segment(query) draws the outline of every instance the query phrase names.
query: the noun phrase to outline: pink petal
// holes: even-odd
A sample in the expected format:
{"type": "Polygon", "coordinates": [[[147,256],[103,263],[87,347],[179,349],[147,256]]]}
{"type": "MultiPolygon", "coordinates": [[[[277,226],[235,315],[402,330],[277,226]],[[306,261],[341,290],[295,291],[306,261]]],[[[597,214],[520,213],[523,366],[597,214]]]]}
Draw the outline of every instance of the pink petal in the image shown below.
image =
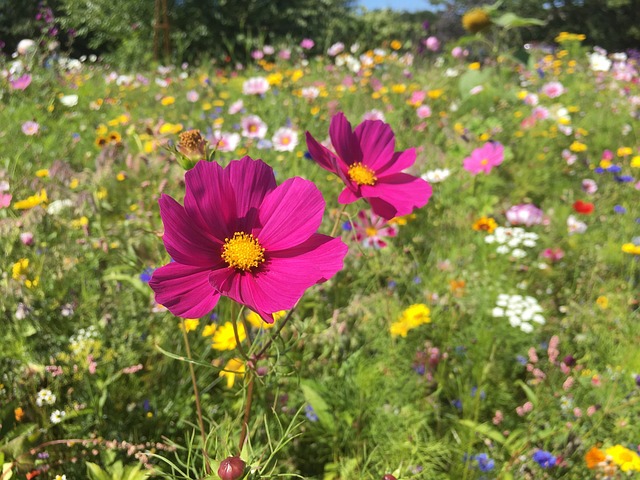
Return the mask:
{"type": "Polygon", "coordinates": [[[395,143],[395,137],[390,125],[378,120],[376,121],[365,121],[356,127],[355,134],[358,140],[362,154],[363,164],[367,166],[378,173],[386,166],[390,163],[394,155],[395,143]]]}
{"type": "Polygon", "coordinates": [[[317,231],[322,221],[325,205],[322,195],[316,186],[312,182],[296,177],[284,182],[265,197],[260,208],[259,216],[260,224],[264,226],[257,234],[261,244],[267,251],[280,250],[302,243],[317,231]]]}
{"type": "Polygon", "coordinates": [[[313,160],[323,168],[333,173],[337,174],[338,170],[335,156],[332,152],[314,139],[309,132],[306,132],[306,141],[309,152],[313,160]]]}
{"type": "Polygon", "coordinates": [[[376,170],[376,171],[379,176],[388,175],[400,172],[410,167],[415,163],[416,157],[416,152],[414,147],[406,150],[394,153],[389,162],[376,170]]]}
{"type": "Polygon", "coordinates": [[[218,262],[220,257],[219,250],[219,243],[216,249],[216,239],[198,227],[187,214],[184,208],[171,197],[163,194],[159,201],[160,213],[165,229],[163,239],[166,250],[173,259],[181,264],[195,266],[211,266],[218,262]]]}
{"type": "Polygon", "coordinates": [[[363,197],[359,196],[348,187],[344,189],[343,189],[338,198],[338,202],[341,204],[348,204],[352,203],[356,201],[360,198],[362,198],[363,197]]]}
{"type": "Polygon", "coordinates": [[[210,233],[222,243],[236,232],[236,206],[234,190],[225,175],[223,168],[216,162],[199,161],[196,166],[185,174],[186,192],[184,202],[185,209],[188,214],[200,228],[210,233]]]}
{"type": "Polygon", "coordinates": [[[220,296],[209,283],[210,268],[201,268],[184,265],[177,263],[171,263],[155,270],[149,284],[155,293],[156,302],[166,307],[174,315],[185,318],[198,318],[210,312],[216,305],[220,296]]]}
{"type": "Polygon", "coordinates": [[[266,322],[273,323],[272,313],[293,308],[307,288],[330,278],[343,267],[343,260],[349,248],[339,239],[319,234],[315,234],[303,244],[296,247],[271,254],[262,268],[254,272],[239,272],[233,269],[219,269],[210,273],[209,280],[212,286],[223,295],[227,296],[257,312],[266,322]]]}
{"type": "Polygon", "coordinates": [[[377,183],[373,186],[363,185],[361,189],[363,197],[368,200],[372,207],[374,213],[388,220],[394,217],[410,214],[414,208],[419,208],[426,205],[432,194],[432,188],[426,181],[408,174],[400,173],[396,173],[391,175],[379,178],[377,183]]]}
{"type": "Polygon", "coordinates": [[[332,117],[329,131],[332,144],[336,152],[345,164],[350,165],[354,163],[361,162],[363,158],[358,139],[353,132],[350,124],[342,112],[340,112],[332,117]]]}
{"type": "Polygon", "coordinates": [[[248,231],[255,225],[255,221],[258,217],[258,210],[266,195],[276,188],[276,183],[273,169],[261,160],[254,160],[247,156],[238,161],[232,161],[225,169],[225,174],[235,191],[236,211],[238,218],[237,231],[248,231]]]}

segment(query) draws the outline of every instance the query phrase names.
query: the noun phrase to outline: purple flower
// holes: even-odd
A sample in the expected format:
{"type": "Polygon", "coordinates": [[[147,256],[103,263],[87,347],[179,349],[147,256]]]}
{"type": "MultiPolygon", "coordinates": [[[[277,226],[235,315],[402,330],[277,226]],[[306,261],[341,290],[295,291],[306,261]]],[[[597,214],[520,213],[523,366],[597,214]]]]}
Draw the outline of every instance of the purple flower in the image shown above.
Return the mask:
{"type": "Polygon", "coordinates": [[[473,461],[477,462],[477,467],[483,472],[487,472],[493,469],[495,465],[495,461],[489,457],[486,453],[482,453],[472,457],[473,461]]]}
{"type": "Polygon", "coordinates": [[[543,211],[534,205],[532,204],[521,204],[510,207],[506,212],[506,216],[511,225],[524,225],[528,227],[535,225],[541,224],[543,220],[543,211]]]}
{"type": "Polygon", "coordinates": [[[315,43],[312,39],[306,38],[301,41],[300,46],[304,49],[308,50],[313,48],[315,44],[315,43]]]}
{"type": "Polygon", "coordinates": [[[549,452],[541,450],[537,450],[533,455],[533,460],[540,465],[540,467],[545,469],[554,467],[556,464],[556,457],[549,452]]]}

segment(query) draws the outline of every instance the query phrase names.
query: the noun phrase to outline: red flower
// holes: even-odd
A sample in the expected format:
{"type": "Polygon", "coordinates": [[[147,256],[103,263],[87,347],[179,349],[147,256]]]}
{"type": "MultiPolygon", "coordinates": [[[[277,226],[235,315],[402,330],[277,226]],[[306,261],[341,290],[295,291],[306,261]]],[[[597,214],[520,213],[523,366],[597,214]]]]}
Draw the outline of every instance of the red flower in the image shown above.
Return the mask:
{"type": "Polygon", "coordinates": [[[594,211],[594,207],[595,208],[593,203],[585,202],[578,200],[573,205],[573,207],[576,212],[580,214],[586,214],[584,215],[590,214],[594,211]]]}

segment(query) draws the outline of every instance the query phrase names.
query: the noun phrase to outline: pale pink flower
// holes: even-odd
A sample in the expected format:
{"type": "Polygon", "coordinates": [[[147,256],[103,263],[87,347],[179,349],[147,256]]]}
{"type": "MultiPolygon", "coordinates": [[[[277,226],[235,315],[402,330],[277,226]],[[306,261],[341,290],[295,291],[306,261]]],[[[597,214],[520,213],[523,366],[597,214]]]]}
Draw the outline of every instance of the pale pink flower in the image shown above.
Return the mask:
{"type": "Polygon", "coordinates": [[[538,95],[533,93],[529,93],[525,96],[524,101],[524,103],[529,106],[534,106],[534,107],[538,105],[539,99],[538,95]]]}
{"type": "Polygon", "coordinates": [[[504,418],[503,414],[500,410],[496,410],[495,414],[492,420],[492,422],[494,425],[498,425],[502,422],[504,418]]]}
{"type": "Polygon", "coordinates": [[[596,413],[597,409],[597,407],[593,405],[587,408],[587,416],[591,417],[592,416],[596,413]]]}
{"type": "Polygon", "coordinates": [[[577,233],[580,234],[584,233],[587,229],[587,224],[579,220],[575,216],[571,215],[567,219],[567,223],[568,235],[572,235],[577,233]]]}
{"type": "Polygon", "coordinates": [[[220,132],[214,132],[213,137],[212,135],[211,143],[217,151],[224,152],[231,152],[235,151],[239,144],[241,139],[240,135],[238,133],[220,132]]]}
{"type": "Polygon", "coordinates": [[[268,128],[266,124],[262,120],[259,116],[255,115],[249,115],[241,119],[242,135],[249,138],[259,139],[263,139],[265,136],[268,128]]]}
{"type": "Polygon", "coordinates": [[[576,418],[578,418],[582,417],[582,412],[580,408],[577,407],[573,409],[573,413],[576,418]]]}
{"type": "Polygon", "coordinates": [[[12,199],[12,195],[7,193],[1,192],[0,193],[0,209],[3,208],[9,207],[10,204],[12,199]]]}
{"type": "Polygon", "coordinates": [[[31,74],[26,74],[14,79],[10,80],[10,87],[14,90],[24,90],[31,84],[32,78],[31,74]]]}
{"type": "Polygon", "coordinates": [[[273,46],[269,45],[264,45],[262,50],[265,55],[272,55],[275,53],[275,49],[273,46]]]}
{"type": "Polygon", "coordinates": [[[278,56],[280,59],[285,60],[289,60],[291,56],[291,51],[288,49],[283,49],[279,51],[278,56]]]}
{"type": "Polygon", "coordinates": [[[301,89],[301,97],[306,99],[309,100],[313,100],[317,98],[320,94],[320,90],[316,87],[312,86],[308,87],[306,87],[301,89]]]}
{"type": "Polygon", "coordinates": [[[452,49],[452,56],[457,59],[461,59],[466,57],[469,55],[469,51],[458,46],[452,49]]]}
{"type": "Polygon", "coordinates": [[[544,120],[548,118],[549,118],[550,114],[548,109],[544,107],[540,106],[536,107],[532,110],[532,116],[537,120],[544,120]]]}
{"type": "Polygon", "coordinates": [[[386,247],[388,245],[382,238],[389,237],[395,237],[399,231],[396,225],[390,224],[383,218],[370,211],[359,211],[357,218],[353,223],[353,227],[356,234],[356,240],[362,244],[366,248],[374,248],[378,249],[386,247]]]}
{"type": "Polygon", "coordinates": [[[429,118],[432,114],[430,107],[426,105],[422,105],[416,109],[416,113],[418,117],[418,118],[423,119],[429,118]]]}
{"type": "Polygon", "coordinates": [[[575,381],[576,380],[572,377],[568,377],[564,382],[562,386],[563,390],[567,391],[574,385],[575,381]]]}
{"type": "Polygon", "coordinates": [[[344,43],[340,42],[338,42],[334,44],[327,50],[327,54],[332,57],[337,55],[343,52],[345,47],[344,43]]]}
{"type": "Polygon", "coordinates": [[[290,128],[286,127],[282,127],[277,130],[272,138],[273,147],[275,151],[293,151],[298,143],[298,133],[294,130],[290,128]]]}
{"type": "Polygon", "coordinates": [[[270,87],[269,83],[266,78],[262,77],[253,77],[246,80],[243,84],[243,93],[246,95],[263,95],[268,91],[270,87]]]}
{"type": "Polygon", "coordinates": [[[373,109],[364,113],[362,117],[362,121],[366,121],[368,120],[372,121],[379,120],[384,122],[385,120],[385,116],[383,112],[379,110],[375,109],[373,109]]]}
{"type": "Polygon", "coordinates": [[[470,89],[469,93],[472,95],[475,95],[483,91],[484,89],[485,88],[481,85],[478,85],[470,89]]]}
{"type": "Polygon", "coordinates": [[[546,95],[547,97],[552,98],[556,98],[566,92],[563,86],[560,82],[553,81],[549,82],[542,86],[542,93],[546,95]]]}
{"type": "Polygon", "coordinates": [[[29,232],[24,232],[20,234],[20,240],[24,246],[30,246],[32,245],[34,241],[34,237],[33,233],[29,232]]]}
{"type": "Polygon", "coordinates": [[[417,90],[412,93],[410,98],[409,101],[410,104],[416,106],[421,105],[421,103],[425,100],[426,96],[426,92],[422,90],[417,90]]]}
{"type": "Polygon", "coordinates": [[[260,50],[255,50],[251,52],[251,57],[255,60],[260,60],[264,58],[264,52],[260,50]]]}
{"type": "Polygon", "coordinates": [[[194,90],[191,90],[187,92],[186,97],[188,102],[194,103],[198,101],[199,100],[199,96],[198,92],[194,90]]]}
{"type": "Polygon", "coordinates": [[[530,347],[528,351],[528,353],[529,361],[532,363],[537,363],[539,360],[536,350],[534,347],[530,347]]]}
{"type": "Polygon", "coordinates": [[[241,111],[244,107],[243,101],[244,100],[240,99],[231,104],[229,107],[228,112],[231,116],[241,111]]]}
{"type": "Polygon", "coordinates": [[[562,156],[565,161],[566,161],[567,165],[572,165],[576,162],[578,157],[574,153],[567,149],[562,150],[562,156]]]}
{"type": "Polygon", "coordinates": [[[435,52],[439,50],[440,48],[440,42],[438,38],[434,36],[429,36],[424,42],[424,44],[428,50],[435,52]]]}
{"type": "Polygon", "coordinates": [[[37,134],[39,131],[39,125],[37,122],[33,121],[27,121],[23,123],[21,128],[23,133],[28,136],[32,136],[37,134]]]}
{"type": "Polygon", "coordinates": [[[520,204],[510,207],[506,212],[506,217],[511,225],[524,225],[528,227],[541,224],[543,220],[544,215],[542,210],[532,204],[520,204]]]}

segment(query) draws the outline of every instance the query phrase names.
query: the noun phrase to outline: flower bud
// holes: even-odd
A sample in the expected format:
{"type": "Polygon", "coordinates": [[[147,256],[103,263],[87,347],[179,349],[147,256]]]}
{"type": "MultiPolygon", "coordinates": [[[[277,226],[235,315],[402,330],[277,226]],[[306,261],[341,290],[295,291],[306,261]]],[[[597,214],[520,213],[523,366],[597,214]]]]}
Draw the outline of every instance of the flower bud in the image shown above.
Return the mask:
{"type": "Polygon", "coordinates": [[[244,475],[246,465],[244,461],[238,457],[229,457],[222,461],[218,469],[218,473],[219,477],[223,480],[237,480],[241,479],[244,475]]]}
{"type": "Polygon", "coordinates": [[[383,476],[383,480],[396,480],[396,477],[390,474],[386,474],[383,476]]]}

